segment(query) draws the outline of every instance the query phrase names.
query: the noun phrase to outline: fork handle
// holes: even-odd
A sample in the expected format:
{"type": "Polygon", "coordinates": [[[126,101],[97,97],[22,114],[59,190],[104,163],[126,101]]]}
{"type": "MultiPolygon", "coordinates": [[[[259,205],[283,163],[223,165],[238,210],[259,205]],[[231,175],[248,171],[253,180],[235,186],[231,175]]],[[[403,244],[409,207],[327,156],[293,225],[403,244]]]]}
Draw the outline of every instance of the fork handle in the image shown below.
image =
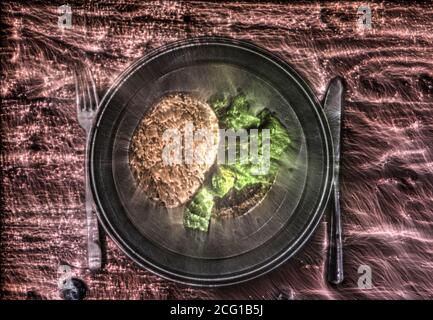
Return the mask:
{"type": "Polygon", "coordinates": [[[344,279],[343,260],[342,230],[341,225],[341,221],[340,200],[338,184],[334,182],[329,203],[330,215],[330,226],[329,230],[330,234],[329,239],[330,239],[328,259],[328,269],[327,276],[330,283],[337,285],[341,283],[344,279]]]}
{"type": "MultiPolygon", "coordinates": [[[[87,240],[88,249],[87,247],[88,268],[92,271],[96,271],[101,269],[102,261],[102,255],[99,234],[99,229],[97,217],[94,208],[94,202],[92,193],[90,187],[90,183],[89,178],[87,160],[86,163],[86,172],[85,176],[86,182],[86,193],[85,197],[86,205],[87,235],[87,240]]],[[[86,161],[87,159],[87,152],[86,154],[86,161]]]]}

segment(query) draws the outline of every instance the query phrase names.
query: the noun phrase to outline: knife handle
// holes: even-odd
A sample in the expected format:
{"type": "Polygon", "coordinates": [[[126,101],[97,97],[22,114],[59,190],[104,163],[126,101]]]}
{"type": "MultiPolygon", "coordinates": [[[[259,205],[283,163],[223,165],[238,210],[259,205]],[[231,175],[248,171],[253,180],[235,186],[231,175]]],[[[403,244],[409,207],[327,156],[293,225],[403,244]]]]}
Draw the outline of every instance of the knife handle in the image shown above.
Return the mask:
{"type": "Polygon", "coordinates": [[[334,184],[332,189],[331,196],[329,203],[330,215],[330,226],[329,230],[330,234],[330,241],[328,255],[328,268],[327,276],[329,282],[335,285],[341,284],[344,278],[343,259],[342,231],[341,224],[340,197],[339,195],[338,184],[334,184]]]}

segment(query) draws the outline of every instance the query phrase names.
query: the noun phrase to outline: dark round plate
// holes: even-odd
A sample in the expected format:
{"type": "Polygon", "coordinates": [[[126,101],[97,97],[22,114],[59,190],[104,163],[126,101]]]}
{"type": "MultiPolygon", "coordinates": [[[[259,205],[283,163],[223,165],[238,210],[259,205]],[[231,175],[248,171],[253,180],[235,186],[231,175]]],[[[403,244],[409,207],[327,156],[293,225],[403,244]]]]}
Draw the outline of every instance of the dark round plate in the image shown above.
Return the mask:
{"type": "Polygon", "coordinates": [[[212,286],[232,284],[254,278],[273,269],[288,259],[305,243],[316,227],[324,210],[330,191],[332,176],[332,145],[329,128],[325,116],[311,91],[303,80],[284,61],[265,50],[250,43],[224,38],[213,37],[184,40],[167,45],[143,57],[124,71],[109,89],[100,105],[91,136],[90,165],[91,184],[100,220],[107,232],[125,253],[139,264],[166,278],[193,285],[212,286]],[[240,89],[258,106],[264,106],[271,110],[287,128],[293,141],[290,151],[290,161],[280,169],[275,182],[263,200],[245,215],[230,219],[212,219],[209,234],[184,229],[182,222],[182,209],[169,211],[152,203],[136,184],[128,165],[128,151],[132,134],[150,106],[163,96],[173,92],[189,92],[205,102],[214,93],[229,92],[234,93],[240,89]]]}

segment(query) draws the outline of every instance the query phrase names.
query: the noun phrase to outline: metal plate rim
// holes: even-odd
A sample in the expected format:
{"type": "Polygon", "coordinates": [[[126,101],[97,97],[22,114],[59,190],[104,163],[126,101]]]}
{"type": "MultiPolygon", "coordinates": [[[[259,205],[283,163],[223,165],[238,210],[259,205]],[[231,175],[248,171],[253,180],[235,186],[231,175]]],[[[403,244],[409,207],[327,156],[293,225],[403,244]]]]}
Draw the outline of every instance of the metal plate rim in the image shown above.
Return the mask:
{"type": "MultiPolygon", "coordinates": [[[[166,52],[180,47],[211,44],[232,45],[258,53],[278,66],[286,73],[290,74],[296,81],[298,86],[302,89],[311,102],[315,106],[314,110],[317,114],[321,125],[321,130],[325,138],[324,141],[328,163],[325,167],[326,169],[324,187],[319,207],[317,207],[309,224],[294,243],[267,263],[254,270],[238,275],[213,279],[198,278],[177,274],[158,266],[142,257],[138,257],[136,253],[116,231],[112,224],[106,218],[101,205],[96,186],[94,166],[90,165],[88,169],[91,180],[91,187],[97,208],[97,215],[102,226],[113,241],[127,256],[140,266],[149,270],[159,276],[168,280],[196,287],[217,287],[237,284],[257,278],[277,268],[300,250],[309,239],[316,229],[323,215],[331,191],[333,165],[332,152],[332,142],[329,124],[325,115],[317,99],[307,84],[289,64],[276,55],[250,42],[223,37],[196,37],[172,42],[153,50],[133,63],[120,74],[106,92],[100,103],[100,107],[107,103],[115,93],[117,88],[137,69],[147,62],[166,52]]],[[[104,110],[99,107],[89,139],[89,159],[93,160],[95,139],[104,110]]]]}

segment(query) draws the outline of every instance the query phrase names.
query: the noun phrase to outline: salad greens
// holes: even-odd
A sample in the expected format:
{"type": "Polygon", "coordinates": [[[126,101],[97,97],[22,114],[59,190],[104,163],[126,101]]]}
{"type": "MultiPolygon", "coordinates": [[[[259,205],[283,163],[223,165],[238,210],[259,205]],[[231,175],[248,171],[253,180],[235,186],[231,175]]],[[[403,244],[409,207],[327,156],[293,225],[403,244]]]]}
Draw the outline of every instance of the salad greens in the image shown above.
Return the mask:
{"type": "MultiPolygon", "coordinates": [[[[278,119],[265,109],[256,115],[252,110],[249,102],[246,96],[241,93],[232,98],[227,96],[216,98],[214,97],[210,99],[210,104],[219,119],[220,123],[227,129],[232,129],[236,131],[243,129],[258,129],[258,162],[249,161],[243,162],[237,157],[235,163],[220,165],[212,176],[208,185],[202,186],[184,211],[184,227],[207,232],[215,203],[215,198],[224,198],[231,192],[241,192],[246,188],[254,185],[269,186],[274,182],[281,161],[291,142],[288,132],[278,119]],[[262,135],[260,129],[269,129],[270,133],[270,161],[269,170],[264,174],[257,174],[257,170],[261,169],[262,161],[266,160],[261,153],[262,147],[262,135]]],[[[244,148],[248,151],[248,145],[241,145],[241,142],[237,142],[237,150],[244,148]]]]}
{"type": "Polygon", "coordinates": [[[185,210],[184,215],[184,226],[191,229],[195,229],[200,230],[205,232],[208,230],[209,222],[214,204],[213,195],[208,188],[202,187],[198,193],[195,196],[189,205],[185,210]]]}

